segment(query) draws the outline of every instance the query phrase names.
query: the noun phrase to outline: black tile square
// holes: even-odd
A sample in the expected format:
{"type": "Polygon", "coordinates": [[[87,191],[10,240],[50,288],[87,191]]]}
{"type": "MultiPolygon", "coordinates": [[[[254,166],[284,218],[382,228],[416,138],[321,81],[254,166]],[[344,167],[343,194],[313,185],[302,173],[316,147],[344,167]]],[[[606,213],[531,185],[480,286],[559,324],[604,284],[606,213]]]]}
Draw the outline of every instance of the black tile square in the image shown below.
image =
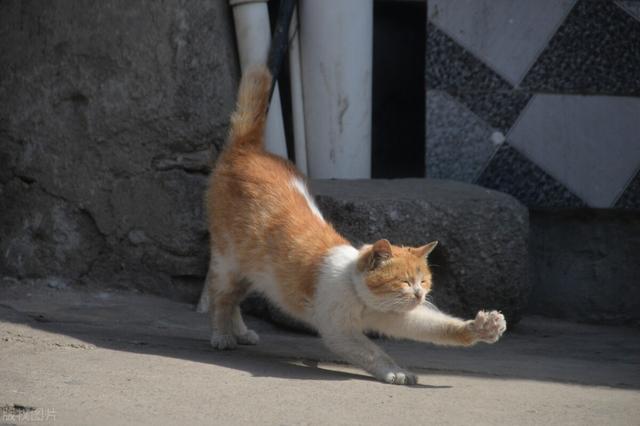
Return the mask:
{"type": "Polygon", "coordinates": [[[477,91],[467,92],[452,93],[459,101],[494,128],[500,130],[506,134],[518,117],[532,96],[528,93],[512,90],[507,91],[493,92],[481,92],[477,91]]]}
{"type": "Polygon", "coordinates": [[[623,192],[616,202],[615,205],[616,208],[629,209],[640,209],[640,169],[634,177],[628,184],[623,192]]]}
{"type": "Polygon", "coordinates": [[[585,203],[559,182],[517,151],[507,143],[503,143],[497,150],[480,175],[476,183],[482,186],[510,194],[526,205],[531,208],[586,207],[585,203]]]}
{"type": "Polygon", "coordinates": [[[567,17],[520,85],[522,89],[539,92],[615,95],[640,95],[640,22],[627,13],[611,1],[579,0],[567,17]]]}
{"type": "Polygon", "coordinates": [[[427,22],[426,83],[428,89],[446,90],[451,93],[473,90],[490,91],[506,90],[511,88],[510,84],[473,55],[436,27],[433,23],[427,22]]]}

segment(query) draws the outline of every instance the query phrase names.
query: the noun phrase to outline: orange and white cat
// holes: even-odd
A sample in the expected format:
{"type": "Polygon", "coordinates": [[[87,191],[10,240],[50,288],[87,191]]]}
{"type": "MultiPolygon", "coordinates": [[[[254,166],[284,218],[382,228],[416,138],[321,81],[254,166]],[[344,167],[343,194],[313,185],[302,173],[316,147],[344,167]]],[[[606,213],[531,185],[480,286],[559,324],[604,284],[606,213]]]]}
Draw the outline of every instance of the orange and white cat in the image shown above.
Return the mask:
{"type": "Polygon", "coordinates": [[[305,177],[289,162],[263,150],[263,137],[271,76],[265,67],[254,67],[242,77],[236,110],[232,117],[228,144],[220,156],[210,178],[207,200],[209,230],[211,237],[211,258],[201,304],[209,304],[213,332],[210,343],[217,349],[231,349],[240,344],[257,344],[260,338],[243,323],[239,304],[250,291],[260,292],[289,315],[314,327],[331,350],[349,362],[364,369],[381,381],[398,384],[416,384],[417,377],[399,366],[364,334],[369,330],[389,336],[448,345],[471,345],[480,341],[492,343],[498,340],[507,327],[504,318],[499,312],[479,312],[474,320],[464,321],[447,315],[425,305],[425,297],[431,287],[431,275],[426,259],[438,242],[433,242],[417,248],[394,246],[384,239],[356,249],[324,219],[307,188],[305,177]]]}

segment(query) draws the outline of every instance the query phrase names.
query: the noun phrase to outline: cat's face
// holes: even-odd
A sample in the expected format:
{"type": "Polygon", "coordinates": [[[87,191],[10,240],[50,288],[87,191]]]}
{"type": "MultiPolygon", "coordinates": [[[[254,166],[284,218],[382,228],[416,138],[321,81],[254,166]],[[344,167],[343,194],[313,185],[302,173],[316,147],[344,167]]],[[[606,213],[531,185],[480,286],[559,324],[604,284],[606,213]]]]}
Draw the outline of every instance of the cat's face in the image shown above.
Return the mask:
{"type": "Polygon", "coordinates": [[[375,244],[364,246],[360,251],[360,256],[357,266],[359,276],[356,283],[357,292],[367,305],[375,310],[404,312],[411,310],[424,303],[425,297],[431,289],[431,273],[426,260],[429,253],[435,248],[437,241],[428,244],[417,248],[393,246],[386,240],[379,240],[375,244]]]}

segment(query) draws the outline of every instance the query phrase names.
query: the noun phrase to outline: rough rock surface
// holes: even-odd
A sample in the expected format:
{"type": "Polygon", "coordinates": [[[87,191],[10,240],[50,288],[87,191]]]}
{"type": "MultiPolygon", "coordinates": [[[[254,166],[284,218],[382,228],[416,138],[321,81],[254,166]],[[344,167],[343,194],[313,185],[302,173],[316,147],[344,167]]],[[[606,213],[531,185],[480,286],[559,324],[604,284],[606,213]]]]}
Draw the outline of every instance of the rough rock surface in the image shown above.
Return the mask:
{"type": "Polygon", "coordinates": [[[558,211],[531,211],[531,233],[536,236],[531,241],[531,254],[533,262],[532,276],[536,284],[532,292],[528,312],[573,320],[599,323],[640,325],[640,265],[638,254],[640,250],[640,214],[636,211],[596,210],[578,210],[558,211]]]}
{"type": "Polygon", "coordinates": [[[440,241],[429,260],[434,274],[433,301],[445,311],[466,317],[472,316],[478,309],[500,309],[511,323],[519,320],[525,308],[530,290],[528,275],[528,210],[516,200],[508,195],[476,186],[452,181],[415,179],[390,180],[313,181],[311,185],[321,210],[327,219],[335,225],[336,229],[357,245],[385,238],[398,245],[421,245],[434,240],[440,241]]]}
{"type": "Polygon", "coordinates": [[[198,0],[189,1],[141,2],[117,1],[83,2],[62,0],[33,3],[9,0],[0,2],[0,197],[0,274],[21,279],[52,278],[66,282],[132,287],[191,301],[198,293],[206,267],[207,237],[202,212],[202,195],[210,157],[215,156],[225,137],[229,114],[233,105],[238,72],[230,13],[226,2],[198,0]]]}

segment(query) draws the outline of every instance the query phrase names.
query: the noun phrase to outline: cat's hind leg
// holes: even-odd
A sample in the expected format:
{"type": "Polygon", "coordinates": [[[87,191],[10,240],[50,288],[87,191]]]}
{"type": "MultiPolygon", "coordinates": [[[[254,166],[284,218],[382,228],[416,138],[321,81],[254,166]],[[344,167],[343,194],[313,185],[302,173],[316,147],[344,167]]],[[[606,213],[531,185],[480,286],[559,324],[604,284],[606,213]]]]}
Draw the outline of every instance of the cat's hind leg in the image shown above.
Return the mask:
{"type": "Polygon", "coordinates": [[[196,312],[201,313],[205,313],[209,311],[210,305],[210,296],[209,298],[210,290],[209,292],[211,277],[214,275],[210,272],[211,264],[209,270],[207,273],[204,284],[199,301],[196,308],[196,312]]]}
{"type": "Polygon", "coordinates": [[[222,350],[232,349],[236,348],[238,343],[234,333],[234,323],[233,319],[235,310],[239,301],[244,295],[247,292],[241,288],[236,288],[235,284],[238,282],[235,278],[235,272],[228,266],[232,264],[226,257],[216,253],[212,253],[210,261],[210,265],[205,284],[208,288],[209,312],[211,323],[212,333],[210,342],[215,349],[222,350]]]}
{"type": "Polygon", "coordinates": [[[244,323],[239,305],[247,294],[250,286],[248,282],[238,278],[235,272],[226,267],[228,263],[224,257],[218,256],[212,259],[207,278],[210,306],[209,310],[212,328],[211,345],[218,350],[234,349],[239,344],[256,344],[260,339],[254,331],[248,329],[244,323]]]}
{"type": "Polygon", "coordinates": [[[239,307],[240,306],[236,306],[233,312],[232,317],[233,329],[233,333],[236,338],[238,343],[244,345],[254,345],[259,342],[259,338],[258,334],[254,331],[247,328],[243,320],[241,311],[239,307]]]}

